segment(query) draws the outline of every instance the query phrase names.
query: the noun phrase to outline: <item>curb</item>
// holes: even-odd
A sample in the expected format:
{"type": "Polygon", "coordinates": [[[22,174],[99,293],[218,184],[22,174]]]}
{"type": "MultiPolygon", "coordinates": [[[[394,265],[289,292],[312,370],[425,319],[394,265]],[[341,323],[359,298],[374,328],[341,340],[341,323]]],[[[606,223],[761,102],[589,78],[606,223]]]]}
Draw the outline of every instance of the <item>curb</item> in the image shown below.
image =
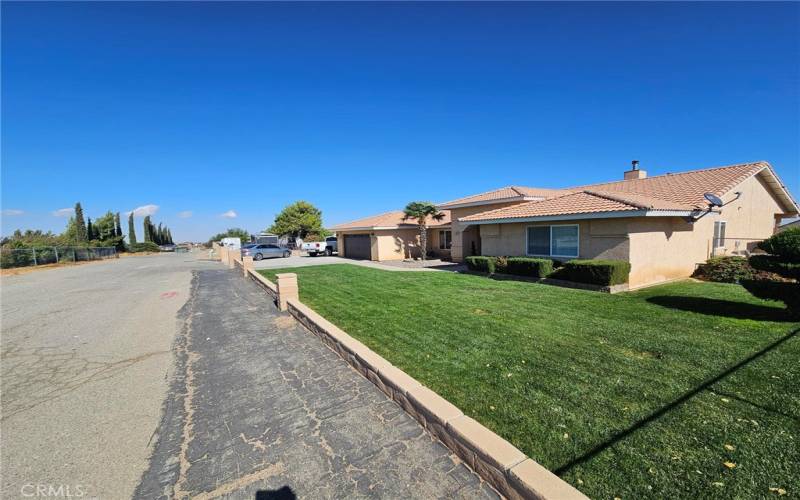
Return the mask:
{"type": "MultiPolygon", "coordinates": [[[[298,300],[289,298],[286,302],[290,314],[360,373],[398,404],[436,438],[465,462],[468,466],[506,498],[548,500],[556,499],[575,500],[588,498],[572,486],[533,460],[495,433],[470,417],[463,414],[460,409],[404,372],[298,300]]],[[[277,286],[250,268],[250,277],[265,289],[277,301],[277,286]]]]}

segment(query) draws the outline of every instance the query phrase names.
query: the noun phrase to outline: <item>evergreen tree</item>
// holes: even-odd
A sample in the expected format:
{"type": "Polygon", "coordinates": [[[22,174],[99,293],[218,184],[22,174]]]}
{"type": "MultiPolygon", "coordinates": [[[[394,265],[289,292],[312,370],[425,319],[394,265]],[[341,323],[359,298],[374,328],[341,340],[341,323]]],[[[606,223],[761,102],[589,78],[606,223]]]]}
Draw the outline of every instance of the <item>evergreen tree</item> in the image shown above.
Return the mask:
{"type": "Polygon", "coordinates": [[[145,216],[143,221],[144,239],[145,242],[152,242],[152,225],[150,221],[150,216],[145,216]]]}
{"type": "Polygon", "coordinates": [[[86,227],[86,239],[87,241],[91,241],[95,239],[94,230],[91,218],[89,216],[88,221],[86,227]]]}
{"type": "Polygon", "coordinates": [[[162,225],[162,223],[159,223],[156,232],[156,243],[160,245],[164,244],[165,243],[164,239],[164,235],[162,225]]]}
{"type": "Polygon", "coordinates": [[[137,243],[134,225],[134,216],[132,211],[128,218],[128,227],[129,225],[128,234],[128,242],[130,246],[137,243]]]}
{"type": "Polygon", "coordinates": [[[82,242],[87,241],[87,229],[83,214],[82,208],[80,202],[75,203],[74,215],[75,221],[75,236],[77,241],[82,242]]]}
{"type": "Polygon", "coordinates": [[[115,236],[120,237],[124,236],[123,235],[121,225],[120,214],[121,213],[117,212],[114,219],[115,221],[115,236]]]}

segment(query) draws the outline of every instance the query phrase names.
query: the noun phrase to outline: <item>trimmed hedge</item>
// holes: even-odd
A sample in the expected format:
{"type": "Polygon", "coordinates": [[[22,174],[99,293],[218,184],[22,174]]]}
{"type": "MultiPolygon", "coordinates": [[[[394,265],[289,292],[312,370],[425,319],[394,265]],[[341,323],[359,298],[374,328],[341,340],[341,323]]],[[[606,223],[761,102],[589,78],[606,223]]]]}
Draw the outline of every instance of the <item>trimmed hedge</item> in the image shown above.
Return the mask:
{"type": "Polygon", "coordinates": [[[755,271],[748,262],[748,258],[737,256],[724,256],[709,258],[706,263],[700,264],[692,276],[714,282],[736,283],[744,279],[751,279],[755,277],[755,271]]]}
{"type": "Polygon", "coordinates": [[[506,262],[507,273],[510,274],[540,278],[545,278],[553,272],[554,265],[553,260],[541,258],[513,257],[509,257],[506,262]]]}
{"type": "Polygon", "coordinates": [[[628,283],[630,270],[630,262],[617,260],[579,260],[577,259],[566,262],[562,268],[557,272],[553,274],[554,278],[562,279],[574,282],[604,286],[608,286],[628,283]]]}
{"type": "Polygon", "coordinates": [[[471,270],[489,273],[494,273],[496,269],[496,257],[478,256],[470,256],[465,259],[467,266],[471,270]]]}
{"type": "Polygon", "coordinates": [[[542,258],[512,257],[471,256],[465,259],[468,269],[491,274],[500,273],[537,278],[544,278],[548,277],[581,283],[608,286],[627,283],[630,271],[630,265],[627,261],[607,260],[571,260],[554,270],[559,264],[550,259],[542,258]]]}

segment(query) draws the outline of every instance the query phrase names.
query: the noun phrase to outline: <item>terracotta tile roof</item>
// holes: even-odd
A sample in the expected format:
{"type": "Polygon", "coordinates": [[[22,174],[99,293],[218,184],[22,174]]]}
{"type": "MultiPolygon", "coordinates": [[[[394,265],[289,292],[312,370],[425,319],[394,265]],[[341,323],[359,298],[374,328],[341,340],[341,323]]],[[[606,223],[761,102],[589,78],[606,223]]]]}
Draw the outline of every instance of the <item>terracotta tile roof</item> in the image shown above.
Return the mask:
{"type": "Polygon", "coordinates": [[[438,205],[440,208],[445,209],[454,205],[498,201],[509,199],[542,198],[546,198],[563,194],[564,190],[525,187],[521,186],[509,186],[490,191],[449,201],[438,205]]]}
{"type": "Polygon", "coordinates": [[[628,193],[645,196],[665,202],[691,206],[697,208],[705,208],[708,204],[703,197],[704,193],[709,192],[721,196],[749,177],[770,166],[764,162],[755,162],[672,174],[668,174],[637,179],[595,184],[570,188],[571,191],[582,190],[598,190],[608,192],[628,193]]]}
{"type": "MultiPolygon", "coordinates": [[[[398,210],[360,219],[354,221],[333,226],[331,229],[335,231],[339,231],[347,229],[364,229],[387,228],[417,228],[415,220],[403,220],[404,211],[398,210]]],[[[427,222],[429,227],[437,227],[450,224],[450,211],[444,211],[444,218],[440,221],[436,221],[429,217],[427,222]]]]}
{"type": "MultiPolygon", "coordinates": [[[[538,201],[532,201],[513,206],[462,217],[461,221],[482,221],[499,219],[594,213],[635,210],[689,211],[707,208],[708,204],[703,195],[709,192],[721,197],[746,179],[766,169],[769,173],[770,182],[780,184],[774,172],[767,162],[755,162],[673,174],[668,174],[638,179],[626,180],[582,186],[565,190],[569,194],[538,201]]],[[[786,192],[787,206],[796,204],[786,192]]]]}
{"type": "Polygon", "coordinates": [[[639,210],[640,208],[634,205],[586,191],[581,191],[543,200],[528,202],[508,207],[493,210],[460,218],[459,221],[478,221],[500,219],[537,217],[542,216],[551,216],[571,214],[610,212],[639,210]]]}

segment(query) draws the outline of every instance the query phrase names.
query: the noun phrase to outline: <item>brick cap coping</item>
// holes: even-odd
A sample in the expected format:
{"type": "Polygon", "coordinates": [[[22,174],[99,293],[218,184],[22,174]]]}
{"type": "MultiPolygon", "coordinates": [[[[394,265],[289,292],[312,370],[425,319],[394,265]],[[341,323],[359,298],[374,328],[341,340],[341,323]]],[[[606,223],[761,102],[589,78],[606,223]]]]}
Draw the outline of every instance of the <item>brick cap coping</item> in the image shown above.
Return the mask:
{"type": "MultiPolygon", "coordinates": [[[[513,499],[562,500],[588,500],[585,495],[536,462],[498,435],[461,411],[457,407],[404,372],[298,300],[287,299],[288,312],[330,347],[354,368],[400,405],[406,411],[505,497],[513,499]]],[[[277,286],[251,268],[248,273],[269,291],[277,291],[277,286]]]]}

